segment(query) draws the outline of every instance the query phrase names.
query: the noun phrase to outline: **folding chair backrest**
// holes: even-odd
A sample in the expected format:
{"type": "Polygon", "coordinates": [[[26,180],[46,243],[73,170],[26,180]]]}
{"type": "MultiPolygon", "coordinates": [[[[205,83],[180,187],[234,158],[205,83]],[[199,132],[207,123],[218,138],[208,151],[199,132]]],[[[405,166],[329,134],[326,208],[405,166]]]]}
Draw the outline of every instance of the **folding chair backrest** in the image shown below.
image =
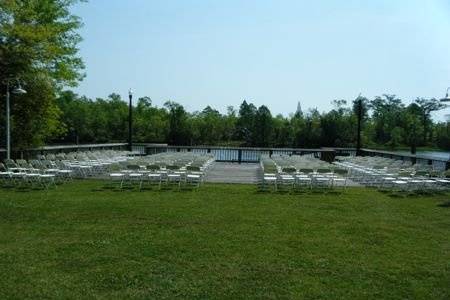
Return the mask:
{"type": "Polygon", "coordinates": [[[200,167],[196,166],[187,166],[186,169],[187,171],[191,171],[198,172],[200,171],[200,167]]]}
{"type": "Polygon", "coordinates": [[[3,162],[5,162],[5,166],[9,169],[10,168],[16,168],[17,166],[17,165],[14,161],[10,159],[7,159],[3,162]]]}
{"type": "Polygon", "coordinates": [[[139,170],[140,168],[140,166],[135,164],[129,164],[128,166],[127,164],[127,169],[132,170],[139,170]]]}
{"type": "Polygon", "coordinates": [[[17,159],[16,162],[19,166],[23,168],[24,167],[26,167],[27,163],[25,160],[21,159],[17,159]]]}
{"type": "Polygon", "coordinates": [[[310,174],[314,172],[313,169],[309,168],[301,168],[299,171],[302,173],[306,174],[310,174]]]}
{"type": "Polygon", "coordinates": [[[418,170],[420,171],[416,171],[414,175],[416,176],[427,177],[429,176],[429,172],[425,170],[418,170]]]}
{"type": "Polygon", "coordinates": [[[372,167],[374,168],[373,169],[377,170],[384,169],[384,166],[380,165],[376,165],[372,167]]]}
{"type": "Polygon", "coordinates": [[[411,176],[411,172],[407,171],[401,171],[403,172],[399,172],[398,175],[401,177],[409,177],[411,176]]]}
{"type": "Polygon", "coordinates": [[[154,165],[147,165],[146,169],[148,170],[155,171],[160,170],[160,166],[158,165],[152,164],[154,165]]]}
{"type": "Polygon", "coordinates": [[[294,173],[296,172],[296,168],[290,167],[284,167],[286,168],[282,168],[282,172],[287,173],[294,173]]]}
{"type": "Polygon", "coordinates": [[[344,169],[336,169],[335,168],[334,173],[339,175],[344,176],[348,175],[348,170],[344,169]]]}

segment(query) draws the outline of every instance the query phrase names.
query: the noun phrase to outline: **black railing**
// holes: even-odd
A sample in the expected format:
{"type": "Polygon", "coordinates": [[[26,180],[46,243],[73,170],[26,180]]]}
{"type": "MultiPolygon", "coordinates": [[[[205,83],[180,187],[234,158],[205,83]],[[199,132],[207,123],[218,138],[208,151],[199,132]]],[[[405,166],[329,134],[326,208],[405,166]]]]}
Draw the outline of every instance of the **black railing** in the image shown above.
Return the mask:
{"type": "MultiPolygon", "coordinates": [[[[24,150],[15,150],[11,152],[11,157],[16,159],[19,158],[26,158],[24,159],[34,158],[40,154],[59,153],[63,152],[67,153],[70,152],[87,151],[98,150],[126,150],[127,143],[106,143],[104,144],[93,144],[71,145],[59,145],[45,146],[24,150]]],[[[6,158],[6,149],[0,149],[0,156],[1,160],[6,158]]]]}
{"type": "MultiPolygon", "coordinates": [[[[145,154],[152,154],[164,152],[182,152],[205,153],[210,153],[214,156],[216,161],[246,163],[254,163],[259,162],[262,155],[308,155],[327,161],[332,162],[335,156],[343,154],[343,151],[330,148],[313,149],[291,148],[266,148],[244,147],[231,147],[209,146],[172,146],[161,144],[136,144],[135,147],[141,147],[140,150],[145,146],[145,154]]],[[[352,149],[344,149],[348,152],[352,152],[352,149]]],[[[133,148],[133,150],[138,150],[138,148],[133,148]]]]}
{"type": "Polygon", "coordinates": [[[423,155],[419,155],[399,153],[395,152],[377,150],[369,149],[361,149],[361,154],[364,156],[377,156],[406,161],[410,161],[413,164],[419,163],[433,166],[434,169],[441,170],[448,170],[450,167],[450,161],[444,159],[434,158],[423,155]]]}
{"type": "MultiPolygon", "coordinates": [[[[134,143],[132,150],[143,155],[149,155],[164,152],[182,152],[205,153],[211,153],[217,161],[244,163],[252,163],[259,162],[262,155],[307,155],[327,161],[332,162],[336,156],[356,156],[356,148],[323,148],[315,149],[293,148],[266,148],[244,147],[197,146],[175,146],[164,144],[134,143]]],[[[36,157],[39,154],[99,150],[111,149],[120,150],[127,150],[127,143],[106,143],[104,144],[64,145],[57,145],[40,147],[27,150],[15,151],[11,153],[13,158],[23,158],[27,159],[36,157]]],[[[431,165],[436,169],[446,170],[450,169],[450,160],[439,158],[428,157],[423,155],[416,155],[393,152],[368,149],[361,149],[361,154],[365,156],[379,156],[401,160],[410,161],[414,164],[418,163],[431,165]]],[[[0,147],[0,160],[6,159],[6,150],[0,147]]]]}

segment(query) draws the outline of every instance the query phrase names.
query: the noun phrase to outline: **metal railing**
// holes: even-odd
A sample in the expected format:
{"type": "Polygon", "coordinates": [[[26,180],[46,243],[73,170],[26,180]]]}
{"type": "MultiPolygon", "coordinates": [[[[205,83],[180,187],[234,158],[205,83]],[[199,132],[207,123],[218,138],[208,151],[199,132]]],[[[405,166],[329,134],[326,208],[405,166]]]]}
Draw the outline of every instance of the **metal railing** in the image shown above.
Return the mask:
{"type": "MultiPolygon", "coordinates": [[[[128,143],[105,143],[103,144],[91,144],[69,145],[57,145],[45,146],[23,150],[18,150],[12,151],[12,158],[26,158],[24,159],[34,158],[40,154],[45,154],[67,152],[89,151],[96,150],[126,150],[128,143]]],[[[6,159],[6,150],[0,148],[0,156],[1,160],[6,159]]]]}
{"type": "Polygon", "coordinates": [[[444,159],[434,158],[423,155],[419,155],[400,153],[395,152],[378,150],[368,149],[361,149],[361,154],[364,156],[377,156],[406,161],[410,161],[412,164],[421,163],[419,164],[431,165],[434,169],[439,170],[448,170],[450,167],[450,161],[444,159]]]}
{"type": "MultiPolygon", "coordinates": [[[[356,156],[356,148],[320,148],[316,149],[294,148],[268,148],[246,147],[195,146],[176,146],[164,144],[144,143],[135,143],[132,150],[143,155],[149,155],[164,152],[180,152],[209,153],[213,155],[217,161],[245,163],[254,163],[259,162],[262,155],[307,155],[330,162],[334,160],[335,156],[356,156]]],[[[33,158],[40,154],[100,150],[110,149],[119,150],[126,150],[128,143],[106,143],[103,144],[63,145],[46,146],[25,150],[12,152],[12,158],[33,158]]],[[[406,160],[410,161],[414,164],[418,163],[431,165],[436,169],[446,170],[450,169],[450,160],[429,157],[422,155],[416,155],[362,148],[360,153],[365,156],[378,156],[401,160],[406,160]]],[[[5,149],[0,148],[0,160],[5,159],[6,155],[5,149]]]]}
{"type": "MultiPolygon", "coordinates": [[[[209,146],[175,146],[163,144],[137,144],[133,146],[133,150],[143,151],[143,147],[145,147],[145,154],[154,154],[164,152],[180,152],[207,153],[214,155],[216,161],[244,163],[255,163],[259,162],[262,155],[309,155],[330,162],[334,160],[335,155],[342,155],[341,150],[337,150],[330,148],[311,149],[293,148],[267,148],[245,147],[231,147],[209,146]]],[[[346,149],[348,153],[352,149],[346,149]]]]}

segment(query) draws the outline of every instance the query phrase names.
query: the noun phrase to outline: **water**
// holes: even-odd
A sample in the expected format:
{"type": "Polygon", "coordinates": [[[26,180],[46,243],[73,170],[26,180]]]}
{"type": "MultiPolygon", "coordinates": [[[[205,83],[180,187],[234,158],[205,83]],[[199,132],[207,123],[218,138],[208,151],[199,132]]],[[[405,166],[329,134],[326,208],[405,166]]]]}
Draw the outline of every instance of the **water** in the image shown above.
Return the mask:
{"type": "MultiPolygon", "coordinates": [[[[427,158],[431,159],[450,160],[450,152],[432,151],[418,151],[416,154],[416,155],[427,158]]],[[[402,154],[410,154],[410,152],[406,151],[395,151],[402,154]]]]}

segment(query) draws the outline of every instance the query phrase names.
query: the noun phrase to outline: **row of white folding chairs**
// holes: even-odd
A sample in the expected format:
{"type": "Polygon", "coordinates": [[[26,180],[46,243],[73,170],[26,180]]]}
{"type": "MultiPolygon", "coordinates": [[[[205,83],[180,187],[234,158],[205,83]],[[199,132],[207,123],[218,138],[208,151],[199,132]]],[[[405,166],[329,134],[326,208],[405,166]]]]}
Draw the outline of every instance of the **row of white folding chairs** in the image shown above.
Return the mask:
{"type": "Polygon", "coordinates": [[[293,188],[298,187],[306,187],[310,188],[317,187],[327,188],[340,187],[346,188],[348,180],[347,174],[347,170],[339,170],[338,172],[334,172],[330,170],[330,172],[314,172],[302,173],[298,172],[290,174],[276,173],[264,173],[262,180],[262,184],[264,187],[271,186],[276,190],[280,187],[284,188],[287,187],[293,188]]]}
{"type": "Polygon", "coordinates": [[[62,183],[66,181],[71,180],[71,175],[69,170],[64,170],[67,172],[60,172],[63,170],[57,169],[47,169],[35,168],[32,166],[25,166],[19,167],[19,166],[7,168],[4,164],[0,163],[0,179],[2,186],[17,187],[38,187],[40,186],[45,188],[56,187],[56,183],[62,183]]]}
{"type": "Polygon", "coordinates": [[[147,183],[152,184],[157,184],[160,188],[162,184],[174,184],[179,186],[180,188],[182,184],[191,184],[196,186],[200,186],[203,182],[204,178],[204,173],[200,171],[181,171],[159,170],[154,171],[140,170],[122,170],[122,171],[110,173],[109,176],[111,181],[114,182],[120,183],[120,187],[121,189],[126,182],[131,184],[136,183],[139,185],[139,189],[141,189],[143,184],[147,183]]]}
{"type": "Polygon", "coordinates": [[[426,190],[447,189],[450,185],[450,180],[438,177],[431,177],[426,173],[411,168],[402,170],[396,169],[364,167],[356,164],[345,162],[335,162],[335,164],[341,167],[347,168],[350,172],[352,180],[360,183],[366,186],[372,186],[380,188],[389,188],[403,190],[426,190]]]}

